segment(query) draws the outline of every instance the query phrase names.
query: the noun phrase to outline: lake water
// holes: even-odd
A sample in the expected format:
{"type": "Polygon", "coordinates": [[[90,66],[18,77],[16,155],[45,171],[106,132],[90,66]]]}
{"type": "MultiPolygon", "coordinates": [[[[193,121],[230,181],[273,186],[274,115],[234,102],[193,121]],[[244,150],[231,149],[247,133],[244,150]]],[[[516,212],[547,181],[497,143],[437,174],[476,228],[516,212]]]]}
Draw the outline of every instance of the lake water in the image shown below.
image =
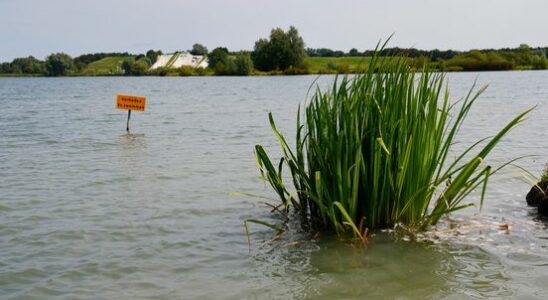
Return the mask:
{"type": "MultiPolygon", "coordinates": [[[[534,209],[526,207],[525,196],[530,187],[516,168],[507,168],[492,178],[482,212],[476,207],[455,214],[441,224],[432,241],[422,242],[395,239],[391,233],[377,233],[365,250],[326,236],[309,236],[294,225],[277,242],[268,242],[275,234],[266,227],[251,225],[251,249],[243,229],[243,220],[251,217],[273,222],[277,221],[259,200],[230,194],[234,192],[247,192],[273,198],[273,193],[263,185],[253,156],[254,144],[263,144],[274,154],[278,149],[267,119],[268,112],[273,112],[279,128],[290,136],[294,133],[297,105],[304,102],[315,76],[276,77],[106,78],[0,78],[0,299],[11,299],[413,299],[548,299],[548,222],[538,218],[534,209]],[[119,92],[147,96],[147,112],[132,114],[130,135],[125,132],[127,112],[114,109],[115,97],[119,92]],[[449,222],[457,224],[449,230],[449,222]]],[[[522,159],[518,164],[538,174],[548,160],[548,72],[517,72],[456,73],[448,75],[453,100],[463,96],[477,77],[479,84],[490,83],[490,87],[477,103],[459,138],[463,146],[485,136],[492,135],[517,113],[537,104],[536,110],[505,139],[489,160],[494,166],[521,155],[538,155],[522,159]]],[[[319,85],[326,86],[334,77],[326,76],[318,78],[319,85]]],[[[477,194],[468,200],[477,202],[477,194]]]]}

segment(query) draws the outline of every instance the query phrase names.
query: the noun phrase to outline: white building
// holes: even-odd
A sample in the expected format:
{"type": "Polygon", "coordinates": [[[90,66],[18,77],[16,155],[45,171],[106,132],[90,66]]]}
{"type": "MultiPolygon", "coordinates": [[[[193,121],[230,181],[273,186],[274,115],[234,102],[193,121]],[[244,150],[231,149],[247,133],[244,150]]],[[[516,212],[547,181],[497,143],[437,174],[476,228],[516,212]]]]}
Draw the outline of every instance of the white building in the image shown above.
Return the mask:
{"type": "Polygon", "coordinates": [[[163,67],[166,68],[179,68],[183,66],[187,66],[195,68],[207,68],[208,64],[207,57],[198,55],[193,55],[187,52],[174,52],[176,53],[166,54],[160,55],[150,69],[152,70],[163,67]]]}

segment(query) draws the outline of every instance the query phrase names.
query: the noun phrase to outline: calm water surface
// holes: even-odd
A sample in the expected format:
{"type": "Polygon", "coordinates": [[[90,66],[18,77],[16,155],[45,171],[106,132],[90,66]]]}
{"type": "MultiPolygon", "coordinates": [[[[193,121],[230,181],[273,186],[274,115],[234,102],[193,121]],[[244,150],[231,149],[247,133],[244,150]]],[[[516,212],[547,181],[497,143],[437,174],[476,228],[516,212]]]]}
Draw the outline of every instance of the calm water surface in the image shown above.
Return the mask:
{"type": "MultiPolygon", "coordinates": [[[[274,232],[259,226],[251,226],[251,252],[241,222],[250,217],[275,221],[259,200],[229,194],[239,190],[269,197],[273,195],[261,182],[253,156],[253,146],[260,142],[272,151],[278,150],[267,120],[267,113],[272,111],[281,130],[289,135],[293,134],[297,106],[305,100],[307,91],[317,76],[232,78],[212,77],[174,78],[0,78],[0,299],[327,299],[485,299],[548,299],[548,223],[536,216],[534,210],[526,207],[524,198],[529,188],[516,168],[507,168],[491,180],[485,205],[481,213],[476,207],[455,214],[441,225],[431,242],[396,240],[388,233],[377,233],[365,251],[327,236],[310,237],[293,224],[280,241],[268,243],[274,232]],[[148,96],[147,113],[132,113],[131,134],[125,134],[126,112],[113,109],[117,92],[148,96]]],[[[536,109],[522,125],[514,130],[489,159],[493,166],[521,155],[534,154],[538,156],[522,159],[519,164],[538,174],[548,160],[548,72],[450,73],[449,84],[454,100],[464,95],[476,77],[480,84],[490,83],[490,87],[477,103],[459,139],[461,148],[481,137],[492,135],[518,112],[536,104],[536,109]]],[[[334,77],[321,77],[318,82],[325,87],[334,77]]],[[[468,201],[478,201],[475,194],[468,201]]]]}

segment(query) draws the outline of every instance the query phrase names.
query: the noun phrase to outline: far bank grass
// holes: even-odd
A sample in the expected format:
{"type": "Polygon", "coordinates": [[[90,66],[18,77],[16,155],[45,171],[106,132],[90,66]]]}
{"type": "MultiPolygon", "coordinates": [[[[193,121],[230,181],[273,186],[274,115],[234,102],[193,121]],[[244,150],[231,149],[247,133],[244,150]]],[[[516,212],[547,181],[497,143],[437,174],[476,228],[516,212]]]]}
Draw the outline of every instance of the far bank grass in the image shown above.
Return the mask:
{"type": "Polygon", "coordinates": [[[8,78],[25,77],[43,77],[43,75],[41,74],[22,74],[4,73],[0,73],[0,78],[8,78]]]}
{"type": "Polygon", "coordinates": [[[309,69],[312,74],[331,73],[353,73],[363,71],[365,66],[367,66],[371,58],[369,57],[307,57],[305,60],[305,64],[309,69]],[[336,72],[338,71],[348,71],[346,72],[336,72]]]}
{"type": "MultiPolygon", "coordinates": [[[[356,56],[354,57],[347,56],[343,57],[307,57],[303,67],[284,71],[275,71],[265,72],[254,69],[250,75],[258,76],[281,75],[334,74],[347,74],[362,73],[366,71],[368,65],[370,65],[371,57],[367,56],[356,56]]],[[[123,61],[130,56],[109,56],[89,64],[81,70],[68,75],[71,76],[119,76],[123,75],[122,66],[123,61]]],[[[450,60],[446,62],[428,62],[423,59],[413,58],[405,58],[410,67],[415,70],[422,70],[425,62],[427,63],[429,69],[433,71],[451,72],[466,71],[488,71],[489,69],[482,70],[479,66],[477,70],[472,66],[467,69],[460,66],[454,66],[450,60]]],[[[215,76],[214,70],[208,69],[199,71],[190,67],[182,67],[184,68],[173,69],[169,68],[162,70],[159,69],[151,71],[143,76],[215,76]]],[[[43,74],[0,74],[0,77],[39,77],[44,76],[43,74]]],[[[512,70],[530,70],[534,67],[528,66],[518,66],[512,70]]],[[[168,63],[172,65],[176,59],[177,55],[174,55],[168,63]]],[[[395,58],[385,57],[387,61],[393,60],[395,58]]]]}
{"type": "Polygon", "coordinates": [[[88,65],[82,70],[81,75],[91,75],[89,76],[98,75],[122,75],[122,68],[121,68],[123,61],[128,57],[120,56],[113,57],[106,57],[100,60],[93,62],[88,65]]]}

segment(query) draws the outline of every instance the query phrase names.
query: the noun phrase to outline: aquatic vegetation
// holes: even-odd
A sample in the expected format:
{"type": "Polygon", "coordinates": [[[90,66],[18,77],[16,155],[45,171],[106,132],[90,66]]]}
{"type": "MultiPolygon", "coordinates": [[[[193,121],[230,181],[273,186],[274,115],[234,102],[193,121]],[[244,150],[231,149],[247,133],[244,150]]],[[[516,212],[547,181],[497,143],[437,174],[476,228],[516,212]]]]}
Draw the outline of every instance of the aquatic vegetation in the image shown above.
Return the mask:
{"type": "Polygon", "coordinates": [[[365,73],[336,80],[326,93],[318,89],[310,99],[302,113],[299,108],[294,148],[277,129],[273,116],[269,114],[269,121],[282,149],[282,157],[276,165],[260,144],[255,147],[256,158],[262,175],[270,184],[281,200],[286,212],[292,207],[302,219],[317,228],[332,230],[340,234],[350,231],[364,241],[367,229],[392,228],[396,223],[420,229],[438,222],[441,217],[457,210],[474,205],[463,201],[471,192],[481,187],[481,206],[490,176],[498,170],[484,163],[486,157],[509,130],[522,121],[528,110],[515,117],[494,136],[474,143],[461,153],[455,153],[452,148],[460,128],[478,97],[485,88],[477,90],[473,87],[465,98],[454,104],[450,102],[443,74],[430,72],[427,68],[419,73],[413,72],[404,59],[385,59],[376,54],[369,61],[365,73]],[[289,168],[290,179],[283,179],[284,168],[289,168]]]}
{"type": "Polygon", "coordinates": [[[535,178],[531,182],[532,186],[530,190],[526,195],[526,199],[528,206],[537,207],[539,215],[548,216],[548,164],[546,164],[541,175],[537,183],[537,181],[534,175],[525,170],[525,174],[529,176],[529,178],[535,178]]]}
{"type": "Polygon", "coordinates": [[[540,181],[548,181],[548,165],[547,163],[544,167],[543,171],[540,178],[540,181]]]}

